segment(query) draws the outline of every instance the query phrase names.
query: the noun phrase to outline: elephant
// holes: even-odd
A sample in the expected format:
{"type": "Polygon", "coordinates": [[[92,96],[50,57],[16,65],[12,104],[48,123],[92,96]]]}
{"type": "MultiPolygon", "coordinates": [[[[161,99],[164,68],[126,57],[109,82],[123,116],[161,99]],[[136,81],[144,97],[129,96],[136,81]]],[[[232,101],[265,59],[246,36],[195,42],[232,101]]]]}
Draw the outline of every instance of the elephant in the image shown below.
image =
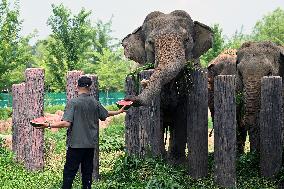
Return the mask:
{"type": "Polygon", "coordinates": [[[124,48],[124,53],[126,57],[137,62],[141,65],[148,63],[154,63],[154,71],[140,95],[127,97],[126,100],[132,100],[134,106],[142,106],[149,105],[154,97],[160,95],[161,97],[161,123],[164,128],[169,128],[170,132],[170,141],[168,153],[170,159],[176,160],[185,158],[186,137],[186,111],[184,94],[181,90],[177,83],[184,83],[185,66],[189,65],[193,67],[200,67],[199,57],[208,50],[212,46],[213,34],[211,28],[201,23],[192,20],[190,16],[187,12],[180,10],[176,10],[168,14],[157,11],[152,12],[146,16],[142,26],[138,27],[134,32],[126,36],[122,41],[122,45],[124,48]]]}
{"type": "MultiPolygon", "coordinates": [[[[215,114],[214,107],[214,77],[218,76],[219,75],[236,75],[237,73],[237,68],[236,64],[237,56],[237,49],[229,49],[225,50],[221,53],[214,59],[210,62],[207,68],[208,72],[208,106],[211,113],[211,115],[213,123],[214,123],[214,112],[215,114]]],[[[237,129],[237,154],[239,155],[243,154],[244,150],[244,146],[246,138],[246,131],[243,125],[242,124],[242,113],[241,115],[242,104],[238,103],[236,107],[237,129]]],[[[212,134],[213,129],[212,129],[209,135],[210,137],[212,134]]],[[[213,127],[214,129],[214,124],[213,127]]]]}
{"type": "Polygon", "coordinates": [[[260,147],[259,145],[260,141],[259,128],[260,99],[261,87],[261,78],[265,76],[281,76],[283,81],[284,65],[284,48],[275,44],[275,43],[268,41],[261,42],[245,42],[237,52],[237,91],[243,95],[244,104],[243,113],[242,123],[248,131],[250,140],[250,147],[251,151],[259,152],[260,147]]]}
{"type": "Polygon", "coordinates": [[[214,123],[214,77],[215,77],[219,75],[236,75],[236,60],[237,56],[236,54],[237,50],[235,49],[227,49],[222,52],[208,64],[207,71],[208,69],[208,106],[210,110],[212,119],[214,123]]]}

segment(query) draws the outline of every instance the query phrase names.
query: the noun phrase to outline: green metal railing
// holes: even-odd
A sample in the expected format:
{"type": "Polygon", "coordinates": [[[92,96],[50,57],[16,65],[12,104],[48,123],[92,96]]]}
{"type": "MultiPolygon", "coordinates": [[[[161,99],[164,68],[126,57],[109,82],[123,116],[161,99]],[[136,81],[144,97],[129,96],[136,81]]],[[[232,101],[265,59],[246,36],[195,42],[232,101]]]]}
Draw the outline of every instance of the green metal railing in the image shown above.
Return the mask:
{"type": "MultiPolygon", "coordinates": [[[[107,92],[109,93],[104,92],[100,92],[99,95],[99,100],[102,104],[103,105],[109,105],[114,104],[118,101],[124,98],[125,94],[124,92],[107,92]]],[[[44,98],[44,102],[46,106],[53,105],[65,105],[66,103],[66,93],[46,93],[44,98]]],[[[0,93],[0,108],[8,107],[12,107],[12,95],[8,93],[0,93]]]]}

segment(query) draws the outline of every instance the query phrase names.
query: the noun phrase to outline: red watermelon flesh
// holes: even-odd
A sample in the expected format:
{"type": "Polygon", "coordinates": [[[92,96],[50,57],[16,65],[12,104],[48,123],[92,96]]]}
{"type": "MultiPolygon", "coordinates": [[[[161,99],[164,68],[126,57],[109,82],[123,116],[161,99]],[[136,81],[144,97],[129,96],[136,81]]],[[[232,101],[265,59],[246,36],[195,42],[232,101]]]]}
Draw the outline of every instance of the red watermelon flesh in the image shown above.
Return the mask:
{"type": "Polygon", "coordinates": [[[41,117],[31,120],[31,122],[36,123],[42,123],[46,122],[46,118],[44,117],[41,117]]]}
{"type": "Polygon", "coordinates": [[[126,105],[127,106],[123,109],[126,110],[128,109],[132,106],[130,105],[134,102],[130,101],[121,100],[117,102],[117,103],[118,108],[121,108],[126,105]]]}
{"type": "Polygon", "coordinates": [[[122,106],[127,105],[128,106],[132,104],[134,102],[130,101],[121,100],[117,102],[117,104],[122,106]]]}

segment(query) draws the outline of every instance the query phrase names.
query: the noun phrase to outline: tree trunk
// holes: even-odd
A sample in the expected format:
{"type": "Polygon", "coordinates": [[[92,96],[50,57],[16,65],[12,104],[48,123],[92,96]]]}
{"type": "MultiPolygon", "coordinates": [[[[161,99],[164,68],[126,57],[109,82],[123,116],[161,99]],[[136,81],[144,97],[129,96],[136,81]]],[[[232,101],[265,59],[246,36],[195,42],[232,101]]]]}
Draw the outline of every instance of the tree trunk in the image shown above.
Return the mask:
{"type": "Polygon", "coordinates": [[[67,84],[66,89],[67,103],[73,98],[77,97],[78,95],[78,89],[77,87],[78,83],[78,79],[83,75],[83,71],[79,71],[76,70],[72,71],[68,71],[67,74],[67,84]]]}
{"type": "Polygon", "coordinates": [[[260,168],[262,176],[271,178],[277,175],[281,168],[282,162],[282,128],[283,124],[282,105],[282,81],[281,77],[263,77],[261,83],[261,100],[260,123],[260,168]]]}
{"type": "MultiPolygon", "coordinates": [[[[25,97],[26,102],[26,106],[27,116],[28,121],[43,116],[44,104],[44,70],[39,68],[30,68],[25,71],[26,80],[25,89],[26,99],[25,97]]],[[[28,132],[26,134],[28,137],[27,146],[25,147],[26,151],[26,155],[25,164],[28,170],[34,171],[43,169],[44,165],[44,130],[40,129],[34,129],[29,123],[27,127],[28,132]]]]}
{"type": "Polygon", "coordinates": [[[12,87],[12,94],[13,98],[12,107],[12,122],[13,130],[12,147],[13,151],[16,155],[15,160],[19,162],[23,162],[25,159],[25,150],[24,146],[26,145],[27,139],[26,130],[29,126],[28,119],[27,121],[27,116],[25,116],[26,108],[25,101],[26,103],[25,96],[25,83],[20,83],[22,84],[14,84],[12,87]]]}
{"type": "MultiPolygon", "coordinates": [[[[93,177],[96,182],[99,178],[99,120],[97,120],[97,128],[95,128],[95,143],[96,143],[94,151],[93,168],[93,177]]],[[[92,81],[92,84],[90,88],[90,92],[91,96],[93,96],[96,100],[100,100],[99,99],[98,79],[96,75],[89,75],[92,81]]]]}
{"type": "Polygon", "coordinates": [[[207,73],[203,71],[194,71],[192,76],[193,80],[193,85],[192,90],[188,98],[189,101],[187,105],[187,130],[188,146],[189,168],[189,175],[194,178],[198,179],[199,178],[206,177],[208,173],[208,90],[207,83],[208,85],[207,73]]]}
{"type": "MultiPolygon", "coordinates": [[[[126,112],[125,123],[125,134],[126,152],[130,155],[138,155],[139,153],[140,144],[139,143],[139,123],[138,125],[139,119],[139,108],[133,107],[132,107],[126,112]]],[[[126,96],[133,95],[138,95],[138,93],[136,89],[136,84],[134,79],[130,76],[129,75],[126,79],[125,86],[126,96]]]]}
{"type": "MultiPolygon", "coordinates": [[[[127,111],[125,123],[126,127],[125,142],[126,140],[126,149],[128,153],[134,155],[138,155],[142,157],[146,155],[160,156],[164,154],[165,152],[163,138],[163,129],[161,128],[160,117],[160,97],[158,96],[151,100],[151,104],[147,106],[137,107],[132,107],[127,111]]],[[[138,86],[140,94],[143,89],[140,85],[140,81],[143,79],[148,79],[154,71],[152,70],[150,71],[144,71],[139,74],[139,78],[137,82],[131,77],[126,77],[126,95],[138,95],[138,86]]]]}
{"type": "Polygon", "coordinates": [[[214,175],[214,179],[217,184],[222,187],[236,187],[236,115],[235,92],[235,76],[219,76],[215,77],[214,86],[214,108],[215,112],[214,119],[214,156],[215,166],[214,175]]]}
{"type": "MultiPolygon", "coordinates": [[[[68,104],[71,99],[77,97],[78,97],[78,89],[77,87],[78,83],[78,79],[84,74],[82,73],[84,72],[75,70],[76,71],[68,71],[67,74],[67,79],[66,94],[67,100],[66,104],[68,104]]],[[[69,135],[70,137],[71,129],[73,128],[68,128],[67,131],[66,144],[68,144],[69,139],[70,141],[69,135]]]]}
{"type": "MultiPolygon", "coordinates": [[[[163,128],[161,127],[160,116],[160,96],[155,96],[152,100],[149,106],[143,106],[139,107],[139,126],[140,152],[140,156],[151,155],[156,156],[160,156],[164,153],[163,132],[163,128]]],[[[142,71],[139,75],[139,81],[140,81],[144,79],[148,80],[153,73],[153,70],[145,70],[147,71],[142,71]]],[[[141,85],[140,86],[140,93],[142,93],[143,89],[141,85]]]]}

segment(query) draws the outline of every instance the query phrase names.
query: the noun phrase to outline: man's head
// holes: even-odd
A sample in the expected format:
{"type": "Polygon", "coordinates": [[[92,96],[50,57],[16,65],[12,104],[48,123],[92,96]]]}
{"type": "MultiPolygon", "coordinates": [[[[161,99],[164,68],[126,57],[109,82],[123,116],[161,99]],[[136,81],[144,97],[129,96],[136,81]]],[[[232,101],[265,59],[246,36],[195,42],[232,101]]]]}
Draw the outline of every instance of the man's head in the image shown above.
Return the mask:
{"type": "Polygon", "coordinates": [[[83,76],[79,78],[78,83],[78,87],[80,91],[80,89],[82,90],[86,89],[90,90],[89,89],[92,84],[92,82],[91,78],[90,78],[87,76],[83,76]]]}

